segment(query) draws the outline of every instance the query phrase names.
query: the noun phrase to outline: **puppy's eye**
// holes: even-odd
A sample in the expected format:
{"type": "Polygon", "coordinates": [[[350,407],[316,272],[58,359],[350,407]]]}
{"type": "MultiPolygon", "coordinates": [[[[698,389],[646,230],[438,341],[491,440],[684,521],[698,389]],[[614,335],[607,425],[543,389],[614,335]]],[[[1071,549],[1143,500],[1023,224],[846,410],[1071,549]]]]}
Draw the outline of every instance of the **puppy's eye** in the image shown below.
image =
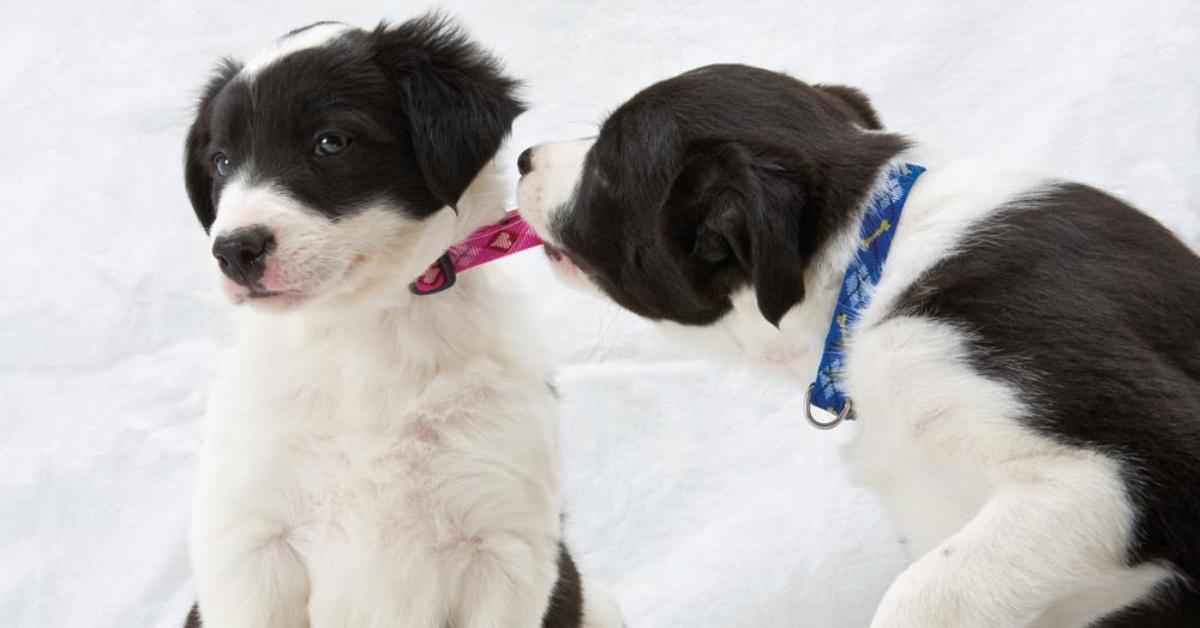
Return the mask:
{"type": "Polygon", "coordinates": [[[233,165],[227,156],[223,153],[217,153],[213,158],[214,168],[219,177],[228,177],[233,171],[233,165]]]}
{"type": "Polygon", "coordinates": [[[326,156],[341,152],[347,148],[350,142],[349,138],[341,135],[330,133],[326,133],[318,137],[315,147],[315,154],[322,156],[326,156]]]}

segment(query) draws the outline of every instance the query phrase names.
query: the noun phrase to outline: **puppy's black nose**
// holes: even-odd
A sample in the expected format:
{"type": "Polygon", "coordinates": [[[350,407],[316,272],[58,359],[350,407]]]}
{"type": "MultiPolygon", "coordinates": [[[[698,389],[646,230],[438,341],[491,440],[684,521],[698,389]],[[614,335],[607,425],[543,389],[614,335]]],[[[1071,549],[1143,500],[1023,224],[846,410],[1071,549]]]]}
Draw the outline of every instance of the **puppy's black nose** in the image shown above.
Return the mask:
{"type": "Polygon", "coordinates": [[[519,156],[517,162],[518,171],[521,176],[528,174],[532,169],[532,148],[526,148],[519,156]]]}
{"type": "Polygon", "coordinates": [[[212,252],[224,274],[239,285],[250,287],[261,278],[265,270],[267,255],[274,246],[275,240],[272,234],[264,226],[255,226],[238,229],[217,238],[213,245],[212,252]]]}

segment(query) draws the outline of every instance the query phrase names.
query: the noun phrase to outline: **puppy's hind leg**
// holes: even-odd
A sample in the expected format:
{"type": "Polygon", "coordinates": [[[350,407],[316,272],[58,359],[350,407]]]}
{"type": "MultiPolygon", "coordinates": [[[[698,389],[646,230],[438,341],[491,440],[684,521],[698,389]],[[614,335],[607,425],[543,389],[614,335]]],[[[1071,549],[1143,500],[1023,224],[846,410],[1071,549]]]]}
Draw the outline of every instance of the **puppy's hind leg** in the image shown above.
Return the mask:
{"type": "Polygon", "coordinates": [[[1132,514],[1115,463],[1098,455],[1064,452],[1061,456],[1016,460],[997,466],[995,491],[971,522],[914,563],[889,587],[870,628],[1028,628],[1058,601],[1071,597],[1090,582],[1124,568],[1124,559],[1132,524],[1132,514]]]}

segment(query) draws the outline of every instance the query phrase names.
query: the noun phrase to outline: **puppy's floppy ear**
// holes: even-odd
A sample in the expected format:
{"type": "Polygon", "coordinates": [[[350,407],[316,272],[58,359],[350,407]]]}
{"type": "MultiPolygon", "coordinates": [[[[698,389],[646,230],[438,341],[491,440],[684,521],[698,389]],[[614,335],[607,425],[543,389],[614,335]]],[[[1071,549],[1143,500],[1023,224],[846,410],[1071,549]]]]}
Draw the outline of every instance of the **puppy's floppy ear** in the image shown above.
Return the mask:
{"type": "Polygon", "coordinates": [[[671,227],[677,242],[696,265],[707,269],[704,274],[715,276],[730,272],[753,284],[759,309],[767,320],[777,326],[785,313],[804,298],[803,265],[801,221],[804,210],[804,190],[795,179],[803,166],[795,155],[767,147],[752,148],[732,143],[725,143],[700,150],[683,168],[674,184],[665,216],[676,224],[671,227]]]}
{"type": "Polygon", "coordinates": [[[510,131],[513,120],[525,107],[514,95],[518,83],[504,75],[498,61],[470,40],[464,32],[447,18],[437,13],[431,13],[396,26],[381,25],[373,32],[381,64],[391,74],[406,105],[415,155],[423,176],[434,198],[445,205],[455,206],[470,183],[495,154],[510,131]]]}
{"type": "Polygon", "coordinates": [[[820,84],[812,86],[836,100],[840,106],[852,113],[858,123],[868,129],[877,130],[882,130],[883,127],[877,114],[873,108],[867,96],[861,91],[852,87],[840,85],[825,85],[820,84]]]}
{"type": "Polygon", "coordinates": [[[208,152],[211,140],[210,118],[212,101],[217,95],[241,68],[241,64],[229,59],[224,59],[216,69],[212,77],[203,90],[197,109],[196,117],[189,130],[185,144],[184,169],[185,186],[196,216],[207,233],[215,220],[213,184],[208,152]]]}

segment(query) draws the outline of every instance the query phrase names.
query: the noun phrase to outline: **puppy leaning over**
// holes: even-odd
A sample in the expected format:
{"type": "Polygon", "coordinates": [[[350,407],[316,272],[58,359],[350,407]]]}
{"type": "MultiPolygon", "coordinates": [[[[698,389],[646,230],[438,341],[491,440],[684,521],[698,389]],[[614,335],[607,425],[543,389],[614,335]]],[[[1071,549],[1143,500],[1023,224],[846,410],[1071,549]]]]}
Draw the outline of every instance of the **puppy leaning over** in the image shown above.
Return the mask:
{"type": "Polygon", "coordinates": [[[439,16],[366,31],[324,22],[291,32],[249,63],[225,62],[204,91],[186,148],[186,186],[197,216],[208,234],[223,290],[240,307],[241,329],[209,398],[192,541],[198,605],[188,622],[219,628],[418,627],[422,628],[615,627],[621,623],[615,607],[598,589],[584,588],[560,536],[559,425],[549,371],[515,301],[489,269],[476,270],[438,294],[416,296],[408,288],[451,244],[504,214],[505,189],[491,162],[522,107],[497,62],[439,16]]]}
{"type": "Polygon", "coordinates": [[[1083,185],[970,166],[925,164],[902,136],[884,132],[865,96],[848,87],[809,85],[780,74],[743,66],[721,65],[697,69],[647,88],[608,117],[596,139],[538,145],[520,156],[522,214],[546,241],[556,268],[570,280],[597,289],[685,341],[785,374],[838,416],[858,418],[849,458],[860,480],[878,492],[908,542],[913,561],[887,591],[871,625],[876,628],[1200,627],[1200,259],[1158,223],[1114,197],[1083,185]]]}

